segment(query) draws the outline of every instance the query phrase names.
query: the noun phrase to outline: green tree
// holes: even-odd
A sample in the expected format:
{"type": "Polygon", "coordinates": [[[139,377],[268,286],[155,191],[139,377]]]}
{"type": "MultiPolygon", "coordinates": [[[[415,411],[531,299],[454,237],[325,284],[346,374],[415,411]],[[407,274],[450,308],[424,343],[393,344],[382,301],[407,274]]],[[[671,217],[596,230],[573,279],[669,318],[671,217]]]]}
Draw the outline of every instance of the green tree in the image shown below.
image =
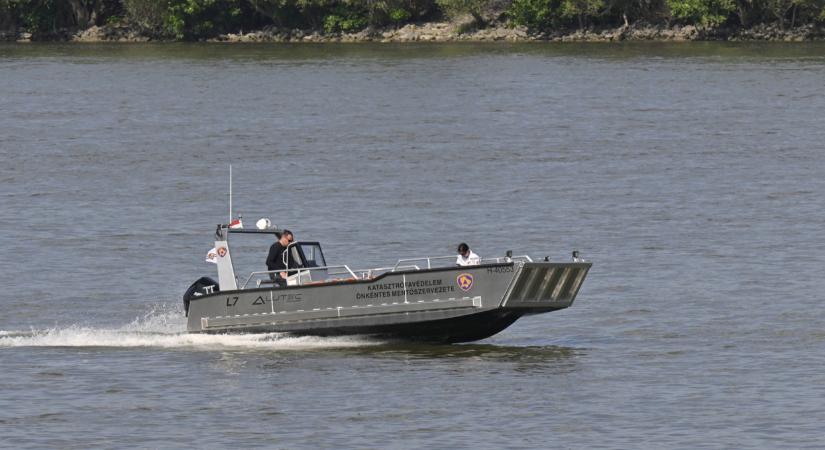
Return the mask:
{"type": "MultiPolygon", "coordinates": [[[[798,24],[817,21],[821,17],[825,18],[825,0],[792,0],[792,5],[790,9],[790,27],[794,27],[798,24]]],[[[782,26],[784,21],[788,18],[786,13],[780,21],[780,25],[782,26]]]]}
{"type": "Polygon", "coordinates": [[[559,15],[557,12],[559,0],[514,0],[506,13],[514,25],[524,26],[533,30],[545,30],[557,25],[559,15]]]}
{"type": "Polygon", "coordinates": [[[11,5],[17,17],[17,22],[23,26],[29,32],[34,33],[54,31],[62,24],[58,24],[58,6],[54,0],[12,0],[11,5]]]}
{"type": "Polygon", "coordinates": [[[385,25],[390,23],[399,24],[412,20],[416,20],[426,16],[436,10],[436,4],[434,0],[354,0],[364,4],[368,12],[371,25],[385,25]]]}
{"type": "Polygon", "coordinates": [[[363,8],[363,4],[359,5],[347,5],[341,4],[336,7],[329,10],[329,14],[325,15],[323,21],[325,33],[342,32],[351,32],[358,31],[366,27],[369,23],[369,15],[366,9],[363,8]]]}
{"type": "Polygon", "coordinates": [[[252,28],[261,25],[260,17],[246,0],[168,0],[168,6],[165,13],[164,22],[165,30],[179,39],[199,39],[213,36],[220,33],[252,28]]]}
{"type": "Polygon", "coordinates": [[[14,29],[16,24],[15,16],[14,14],[9,0],[0,0],[0,32],[5,31],[10,31],[14,29]]]}
{"type": "Polygon", "coordinates": [[[73,19],[73,25],[81,28],[85,28],[96,23],[100,17],[99,13],[105,2],[98,0],[65,0],[66,5],[70,11],[73,19]]]}
{"type": "Polygon", "coordinates": [[[369,16],[369,6],[365,0],[248,0],[254,10],[267,17],[279,26],[299,28],[327,29],[339,31],[343,28],[354,28],[358,21],[356,16],[369,16]]]}
{"type": "Polygon", "coordinates": [[[562,0],[560,8],[560,13],[561,17],[569,19],[577,18],[579,28],[585,28],[588,22],[589,18],[597,16],[604,7],[605,5],[603,0],[562,0]]]}
{"type": "Polygon", "coordinates": [[[735,0],[736,5],[736,9],[735,13],[739,20],[740,25],[744,27],[750,26],[750,24],[757,22],[761,13],[760,0],[735,0]]]}
{"type": "Polygon", "coordinates": [[[765,4],[768,11],[776,20],[779,25],[780,29],[784,30],[785,26],[785,18],[794,7],[795,3],[794,0],[767,0],[765,4]]]}
{"type": "Polygon", "coordinates": [[[127,17],[131,23],[145,30],[157,33],[162,32],[165,24],[166,17],[169,7],[169,0],[123,0],[123,6],[127,17]]]}
{"type": "Polygon", "coordinates": [[[449,18],[454,19],[458,18],[464,15],[470,15],[476,24],[480,25],[484,25],[489,21],[485,19],[486,12],[491,8],[492,4],[491,0],[436,0],[437,4],[440,8],[449,18]]]}
{"type": "Polygon", "coordinates": [[[735,10],[736,6],[733,0],[667,0],[667,6],[669,7],[672,17],[682,22],[694,24],[704,27],[713,27],[724,23],[735,10]]]}
{"type": "Polygon", "coordinates": [[[443,13],[451,19],[455,19],[467,14],[471,15],[477,24],[484,24],[484,19],[482,16],[484,8],[487,4],[487,0],[436,0],[436,3],[443,13]]]}

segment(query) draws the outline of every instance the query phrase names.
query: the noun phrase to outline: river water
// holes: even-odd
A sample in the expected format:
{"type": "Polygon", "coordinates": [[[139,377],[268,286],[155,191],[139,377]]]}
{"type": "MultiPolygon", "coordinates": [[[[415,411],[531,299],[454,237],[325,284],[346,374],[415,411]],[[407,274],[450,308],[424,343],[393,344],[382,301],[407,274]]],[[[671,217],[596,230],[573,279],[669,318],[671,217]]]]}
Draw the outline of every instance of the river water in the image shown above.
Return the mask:
{"type": "MultiPolygon", "coordinates": [[[[822,448],[825,413],[825,318],[823,307],[825,252],[825,44],[693,44],[537,45],[0,45],[0,221],[3,255],[0,334],[0,446],[12,448],[166,447],[373,448],[822,448]],[[483,256],[502,256],[507,250],[565,261],[574,248],[595,264],[574,305],[567,310],[522,319],[495,337],[468,345],[436,346],[382,342],[360,337],[204,336],[186,334],[180,298],[192,280],[215,272],[204,260],[216,224],[227,220],[229,164],[234,175],[234,206],[248,226],[263,215],[305,239],[323,241],[328,262],[368,266],[386,265],[404,257],[451,254],[462,240],[483,256]]],[[[269,242],[240,243],[242,271],[261,270],[269,242]]]]}

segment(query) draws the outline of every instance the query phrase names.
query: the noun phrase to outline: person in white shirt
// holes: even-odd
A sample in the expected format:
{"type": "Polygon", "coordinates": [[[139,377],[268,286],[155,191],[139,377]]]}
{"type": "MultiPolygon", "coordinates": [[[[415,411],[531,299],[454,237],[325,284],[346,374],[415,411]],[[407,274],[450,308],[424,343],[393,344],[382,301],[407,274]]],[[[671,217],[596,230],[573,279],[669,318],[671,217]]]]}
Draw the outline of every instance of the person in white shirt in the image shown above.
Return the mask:
{"type": "Polygon", "coordinates": [[[477,265],[481,263],[481,258],[476,254],[470,250],[469,246],[465,243],[461,243],[457,248],[458,254],[456,262],[457,266],[462,266],[477,265]]]}

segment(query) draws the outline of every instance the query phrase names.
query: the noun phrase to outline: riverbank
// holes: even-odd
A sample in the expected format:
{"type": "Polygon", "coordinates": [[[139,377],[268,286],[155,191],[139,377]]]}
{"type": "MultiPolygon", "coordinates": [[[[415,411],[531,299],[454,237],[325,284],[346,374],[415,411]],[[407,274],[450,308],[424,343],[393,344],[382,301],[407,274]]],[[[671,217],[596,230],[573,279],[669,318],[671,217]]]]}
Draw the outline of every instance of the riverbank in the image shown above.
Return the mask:
{"type": "MultiPolygon", "coordinates": [[[[259,42],[285,43],[306,42],[456,42],[460,41],[475,42],[503,41],[514,42],[538,41],[557,42],[677,41],[767,41],[790,42],[825,41],[825,27],[809,25],[785,29],[775,25],[759,25],[749,28],[700,28],[692,25],[684,26],[666,26],[641,23],[615,28],[593,28],[544,32],[531,32],[527,28],[501,25],[477,29],[468,28],[465,24],[446,22],[431,22],[420,24],[408,24],[402,27],[370,28],[354,33],[327,33],[317,30],[287,29],[273,26],[250,32],[221,34],[205,41],[238,43],[259,42]]],[[[104,26],[94,26],[84,30],[71,30],[65,29],[52,33],[38,35],[23,31],[13,32],[0,32],[0,41],[19,42],[130,42],[171,41],[175,40],[147,34],[127,25],[108,25],[104,26]]]]}

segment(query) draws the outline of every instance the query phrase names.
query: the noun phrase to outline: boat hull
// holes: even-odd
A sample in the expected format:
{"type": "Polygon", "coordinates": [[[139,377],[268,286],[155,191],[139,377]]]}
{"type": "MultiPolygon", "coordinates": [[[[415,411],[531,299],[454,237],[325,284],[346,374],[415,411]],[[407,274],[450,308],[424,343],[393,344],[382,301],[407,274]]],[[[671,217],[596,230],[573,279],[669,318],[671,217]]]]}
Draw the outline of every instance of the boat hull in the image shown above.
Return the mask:
{"type": "Polygon", "coordinates": [[[360,334],[436,342],[467,342],[486,338],[506,328],[523,315],[548,312],[569,307],[573,302],[590,267],[590,263],[542,263],[511,262],[507,263],[387,273],[369,280],[345,280],[327,284],[278,288],[248,289],[214,293],[191,299],[187,327],[189,332],[230,333],[287,332],[296,334],[328,336],[333,335],[360,334]]]}
{"type": "MultiPolygon", "coordinates": [[[[487,338],[498,333],[511,325],[525,313],[517,311],[497,309],[446,319],[408,323],[384,325],[341,326],[326,328],[306,328],[289,332],[295,335],[324,336],[364,335],[382,339],[394,339],[435,343],[454,343],[471,342],[487,338]]],[[[263,333],[280,331],[275,327],[264,325],[234,331],[245,333],[263,333]]]]}

